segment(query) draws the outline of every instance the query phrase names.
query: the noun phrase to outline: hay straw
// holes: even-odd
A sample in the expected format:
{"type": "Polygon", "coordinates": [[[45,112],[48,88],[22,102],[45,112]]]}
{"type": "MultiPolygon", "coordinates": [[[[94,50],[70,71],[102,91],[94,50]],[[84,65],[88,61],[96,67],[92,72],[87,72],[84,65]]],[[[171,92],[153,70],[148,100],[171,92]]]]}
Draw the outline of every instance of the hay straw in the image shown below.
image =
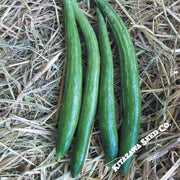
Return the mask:
{"type": "MultiPolygon", "coordinates": [[[[70,148],[67,154],[61,160],[57,160],[55,154],[55,146],[58,118],[63,91],[66,61],[66,54],[64,20],[63,1],[47,0],[15,0],[11,1],[5,0],[1,0],[0,7],[0,179],[4,180],[7,179],[27,180],[32,179],[44,179],[48,180],[55,179],[71,179],[70,171],[70,165],[72,149],[70,148]]],[[[96,117],[91,135],[88,153],[82,170],[78,178],[96,180],[103,179],[107,180],[126,179],[178,179],[180,175],[178,171],[180,163],[179,156],[180,120],[179,116],[180,108],[180,76],[179,72],[180,62],[180,40],[179,29],[180,17],[179,13],[180,7],[180,0],[175,1],[173,0],[166,1],[160,0],[134,0],[126,1],[110,0],[109,2],[125,23],[131,35],[137,55],[140,75],[140,79],[142,98],[142,120],[139,141],[158,128],[165,122],[172,124],[167,130],[161,133],[136,152],[129,170],[126,175],[122,175],[118,172],[115,172],[106,165],[102,148],[100,134],[96,117]]],[[[121,118],[120,75],[117,46],[107,23],[114,60],[114,82],[116,111],[118,128],[121,126],[121,118]]],[[[97,18],[94,8],[95,4],[89,0],[81,0],[79,4],[83,12],[88,18],[97,34],[97,18]]],[[[84,74],[85,72],[87,53],[82,33],[79,30],[82,46],[84,74]]],[[[115,163],[119,158],[118,156],[115,163]]]]}

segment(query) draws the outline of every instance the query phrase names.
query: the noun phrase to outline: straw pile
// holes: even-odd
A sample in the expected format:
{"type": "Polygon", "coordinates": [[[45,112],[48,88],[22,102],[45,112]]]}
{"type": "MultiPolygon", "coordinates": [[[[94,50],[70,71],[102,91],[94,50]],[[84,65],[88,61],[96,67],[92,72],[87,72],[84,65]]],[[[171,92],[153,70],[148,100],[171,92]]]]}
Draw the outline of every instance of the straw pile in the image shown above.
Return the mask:
{"type": "MultiPolygon", "coordinates": [[[[72,149],[69,150],[67,155],[58,162],[55,156],[55,142],[57,127],[57,118],[56,113],[60,104],[58,98],[61,100],[64,84],[64,73],[66,58],[64,23],[63,0],[1,0],[0,5],[0,180],[13,179],[23,180],[42,179],[46,180],[55,179],[70,179],[70,174],[69,169],[72,149]]],[[[97,117],[95,120],[87,157],[79,179],[177,179],[180,175],[178,168],[180,164],[179,153],[180,136],[179,132],[180,128],[180,108],[179,104],[180,90],[180,76],[179,72],[180,62],[180,37],[179,33],[180,15],[180,0],[134,0],[124,1],[113,0],[109,2],[125,23],[130,33],[133,40],[138,59],[142,97],[142,120],[139,140],[150,134],[152,131],[156,130],[165,122],[170,123],[171,126],[151,140],[137,152],[136,152],[129,171],[126,176],[122,176],[119,172],[115,172],[106,166],[102,149],[98,126],[97,117]]],[[[121,120],[119,109],[121,101],[120,99],[119,68],[117,48],[112,35],[110,31],[111,44],[114,56],[114,64],[116,105],[118,121],[118,125],[120,128],[121,120]]],[[[83,0],[78,3],[87,16],[97,34],[97,21],[93,3],[88,0],[83,0]]],[[[80,31],[83,52],[84,66],[85,69],[87,55],[83,37],[80,31]]]]}

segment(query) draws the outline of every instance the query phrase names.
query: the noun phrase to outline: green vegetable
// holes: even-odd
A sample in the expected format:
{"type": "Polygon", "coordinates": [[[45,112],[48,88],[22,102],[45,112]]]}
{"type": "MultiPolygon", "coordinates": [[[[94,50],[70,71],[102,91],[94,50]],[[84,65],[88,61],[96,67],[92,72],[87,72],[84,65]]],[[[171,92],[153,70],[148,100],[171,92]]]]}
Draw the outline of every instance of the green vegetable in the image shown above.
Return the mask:
{"type": "Polygon", "coordinates": [[[112,53],[108,36],[107,28],[102,15],[98,8],[96,8],[97,16],[98,14],[99,37],[101,61],[100,83],[99,92],[98,113],[100,131],[102,139],[102,143],[106,161],[108,162],[110,166],[114,164],[113,160],[116,158],[118,151],[118,137],[116,123],[115,107],[114,100],[114,96],[113,75],[113,62],[112,53]]]}
{"type": "Polygon", "coordinates": [[[79,36],[77,28],[73,9],[72,2],[71,0],[64,0],[65,25],[66,38],[67,54],[67,64],[66,77],[64,93],[62,108],[60,114],[58,129],[58,132],[56,144],[56,154],[57,158],[61,158],[65,155],[69,148],[78,122],[81,104],[82,86],[82,66],[81,49],[79,36]]]}
{"type": "MultiPolygon", "coordinates": [[[[121,130],[120,141],[120,156],[124,156],[132,147],[136,145],[138,139],[140,126],[141,116],[141,96],[140,91],[139,76],[136,56],[132,41],[129,34],[127,29],[122,21],[112,8],[106,1],[102,0],[95,0],[99,6],[103,13],[107,18],[117,44],[120,57],[121,82],[122,103],[123,119],[121,130]]],[[[120,170],[123,175],[128,171],[132,158],[131,156],[121,167],[120,170]]]]}
{"type": "Polygon", "coordinates": [[[76,1],[74,0],[73,0],[74,10],[76,19],[78,22],[85,38],[87,49],[88,56],[85,83],[84,91],[83,96],[83,100],[81,110],[80,118],[78,124],[76,136],[76,140],[74,144],[74,147],[72,157],[72,164],[71,169],[72,177],[76,177],[79,173],[83,165],[87,151],[91,131],[93,122],[95,115],[97,106],[98,92],[99,83],[100,63],[99,51],[98,42],[96,36],[93,29],[85,15],[83,14],[76,1]]]}

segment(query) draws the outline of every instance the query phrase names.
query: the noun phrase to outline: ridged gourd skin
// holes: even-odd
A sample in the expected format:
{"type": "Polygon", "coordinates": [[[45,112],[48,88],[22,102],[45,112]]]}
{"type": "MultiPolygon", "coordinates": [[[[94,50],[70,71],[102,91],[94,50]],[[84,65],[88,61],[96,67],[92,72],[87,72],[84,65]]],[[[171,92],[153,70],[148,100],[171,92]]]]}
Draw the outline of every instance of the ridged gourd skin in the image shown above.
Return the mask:
{"type": "Polygon", "coordinates": [[[88,57],[87,60],[87,67],[85,81],[85,86],[84,86],[82,102],[80,117],[77,128],[75,140],[73,148],[72,158],[71,169],[71,173],[72,177],[76,177],[79,173],[82,168],[88,148],[88,144],[90,139],[90,135],[95,115],[97,107],[98,94],[100,70],[100,59],[98,42],[94,31],[88,20],[84,14],[83,14],[76,1],[72,0],[74,9],[75,17],[77,21],[84,36],[86,44],[88,57]]]}
{"type": "MultiPolygon", "coordinates": [[[[120,141],[119,154],[121,157],[128,153],[130,149],[136,145],[138,140],[140,127],[141,117],[141,97],[139,79],[138,67],[137,63],[137,59],[134,47],[131,38],[127,29],[120,17],[116,13],[110,5],[104,0],[95,0],[102,12],[107,18],[111,29],[117,44],[120,58],[119,61],[120,61],[121,81],[121,86],[122,108],[123,113],[122,118],[122,124],[120,137],[120,141]]],[[[120,168],[120,172],[123,174],[127,173],[128,170],[131,163],[132,158],[131,156],[120,168]]]]}
{"type": "Polygon", "coordinates": [[[115,107],[114,98],[114,89],[113,68],[113,61],[112,52],[110,44],[106,25],[103,17],[99,9],[97,8],[96,7],[96,11],[98,19],[98,30],[99,40],[100,52],[101,62],[100,81],[99,94],[98,111],[98,115],[99,125],[102,143],[106,161],[109,166],[112,166],[115,162],[115,158],[117,157],[118,151],[118,137],[116,121],[115,107]]]}
{"type": "Polygon", "coordinates": [[[65,25],[66,42],[67,62],[66,77],[65,82],[65,86],[62,105],[61,112],[60,112],[58,128],[56,144],[56,155],[59,159],[63,157],[66,153],[71,145],[72,139],[76,129],[79,117],[81,105],[82,91],[82,61],[81,48],[79,36],[75,19],[73,7],[72,2],[72,0],[64,0],[65,25]]]}

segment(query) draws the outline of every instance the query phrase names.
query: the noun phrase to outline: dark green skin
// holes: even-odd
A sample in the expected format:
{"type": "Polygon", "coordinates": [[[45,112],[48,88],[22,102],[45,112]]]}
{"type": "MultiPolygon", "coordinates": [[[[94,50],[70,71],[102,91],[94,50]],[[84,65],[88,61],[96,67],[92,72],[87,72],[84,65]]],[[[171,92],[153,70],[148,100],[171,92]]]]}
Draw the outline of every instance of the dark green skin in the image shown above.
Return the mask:
{"type": "Polygon", "coordinates": [[[56,143],[56,154],[57,158],[61,158],[65,155],[69,148],[78,122],[80,111],[81,106],[82,86],[82,66],[81,49],[79,36],[77,28],[73,9],[72,2],[71,0],[64,0],[65,23],[66,38],[67,56],[67,64],[66,77],[64,93],[61,112],[60,113],[58,128],[58,133],[56,143]]]}
{"type": "Polygon", "coordinates": [[[98,111],[98,115],[100,131],[102,142],[103,149],[105,154],[105,159],[109,166],[111,166],[116,162],[114,161],[117,156],[118,150],[118,136],[116,122],[115,106],[114,99],[114,91],[113,70],[113,61],[111,48],[110,44],[106,25],[104,21],[104,19],[99,9],[97,8],[96,7],[96,11],[98,18],[99,40],[100,50],[101,62],[100,81],[99,94],[98,111]]]}
{"type": "Polygon", "coordinates": [[[90,138],[90,135],[95,115],[97,106],[98,94],[99,81],[100,67],[100,60],[98,42],[95,34],[93,29],[85,15],[83,14],[76,1],[74,0],[73,0],[74,10],[76,19],[79,24],[85,38],[85,40],[87,48],[88,57],[87,64],[87,68],[85,81],[85,85],[83,95],[80,118],[78,124],[76,135],[76,139],[74,144],[72,158],[71,173],[72,177],[76,177],[79,173],[83,165],[87,151],[90,138]]]}
{"type": "MultiPolygon", "coordinates": [[[[133,44],[127,29],[119,16],[115,12],[109,4],[104,0],[95,0],[98,5],[102,11],[102,12],[107,18],[111,29],[115,38],[117,44],[120,57],[121,82],[122,98],[122,103],[123,119],[120,138],[120,156],[124,156],[130,149],[136,145],[139,136],[139,132],[141,119],[141,96],[140,91],[139,76],[137,62],[136,54],[134,49],[133,44]]],[[[121,173],[124,174],[128,171],[132,158],[129,158],[120,168],[121,173]]]]}

